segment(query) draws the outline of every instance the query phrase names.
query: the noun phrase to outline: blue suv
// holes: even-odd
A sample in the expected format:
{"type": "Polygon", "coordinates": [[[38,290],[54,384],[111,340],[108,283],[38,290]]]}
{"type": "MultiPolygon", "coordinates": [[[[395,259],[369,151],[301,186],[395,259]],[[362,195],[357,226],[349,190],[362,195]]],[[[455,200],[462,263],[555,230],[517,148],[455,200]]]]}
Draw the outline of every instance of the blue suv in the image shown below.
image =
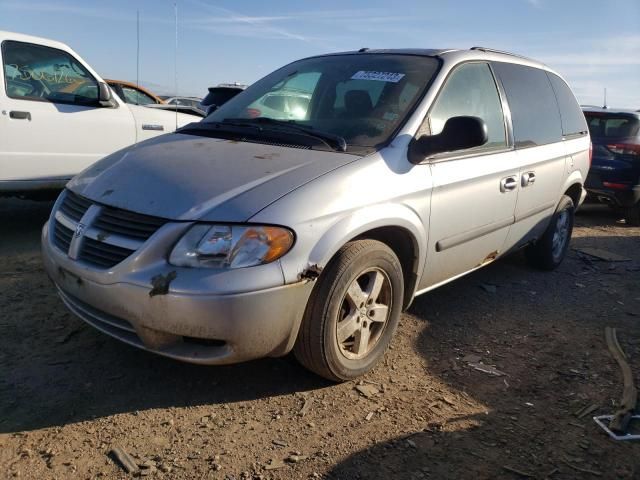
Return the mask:
{"type": "Polygon", "coordinates": [[[608,204],[622,212],[628,224],[636,226],[640,225],[640,111],[590,107],[583,107],[591,137],[593,151],[592,162],[585,186],[590,196],[597,201],[608,204]]]}

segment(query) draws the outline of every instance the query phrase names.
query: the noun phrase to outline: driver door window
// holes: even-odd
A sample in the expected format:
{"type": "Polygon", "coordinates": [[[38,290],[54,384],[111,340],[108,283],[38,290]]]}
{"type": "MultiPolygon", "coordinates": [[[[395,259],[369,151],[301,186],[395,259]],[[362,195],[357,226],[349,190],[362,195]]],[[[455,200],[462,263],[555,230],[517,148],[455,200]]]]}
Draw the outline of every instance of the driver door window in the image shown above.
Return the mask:
{"type": "Polygon", "coordinates": [[[3,64],[5,76],[5,85],[7,96],[13,99],[43,101],[55,103],[71,104],[87,106],[96,106],[98,99],[98,85],[96,80],[84,67],[68,53],[54,48],[38,45],[13,41],[5,41],[2,45],[3,64]]]}
{"type": "Polygon", "coordinates": [[[504,118],[500,99],[492,73],[488,65],[484,63],[467,63],[457,68],[448,79],[430,111],[428,121],[431,135],[439,134],[449,118],[460,116],[473,116],[481,118],[486,123],[488,134],[488,142],[477,149],[497,149],[507,147],[504,118]]]}

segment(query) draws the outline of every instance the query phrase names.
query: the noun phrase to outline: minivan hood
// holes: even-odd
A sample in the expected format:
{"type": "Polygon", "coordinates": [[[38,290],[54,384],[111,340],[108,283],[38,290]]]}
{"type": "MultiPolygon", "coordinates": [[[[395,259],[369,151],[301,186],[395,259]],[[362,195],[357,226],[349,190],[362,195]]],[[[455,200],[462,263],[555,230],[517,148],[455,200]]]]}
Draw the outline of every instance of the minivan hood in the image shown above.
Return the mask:
{"type": "Polygon", "coordinates": [[[84,171],[70,181],[67,188],[96,202],[144,214],[177,220],[204,220],[234,222],[246,221],[258,211],[300,186],[330,171],[360,158],[351,154],[329,152],[219,139],[177,133],[160,136],[127,148],[106,157],[84,171]]]}

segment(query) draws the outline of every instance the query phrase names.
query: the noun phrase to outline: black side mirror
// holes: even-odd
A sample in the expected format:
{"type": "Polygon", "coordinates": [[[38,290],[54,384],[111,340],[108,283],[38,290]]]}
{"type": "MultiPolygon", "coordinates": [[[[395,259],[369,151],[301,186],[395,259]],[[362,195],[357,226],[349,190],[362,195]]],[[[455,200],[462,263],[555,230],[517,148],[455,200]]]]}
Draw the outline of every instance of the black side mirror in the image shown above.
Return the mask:
{"type": "Polygon", "coordinates": [[[409,148],[409,158],[412,163],[416,164],[420,163],[427,157],[439,153],[449,152],[467,149],[484,145],[488,140],[487,127],[484,121],[480,117],[466,116],[456,116],[448,119],[445,124],[441,133],[434,135],[424,135],[412,141],[409,148]]]}
{"type": "Polygon", "coordinates": [[[117,106],[117,102],[114,99],[110,87],[106,83],[100,82],[98,85],[98,97],[99,95],[98,101],[101,106],[106,107],[113,107],[117,106]]]}

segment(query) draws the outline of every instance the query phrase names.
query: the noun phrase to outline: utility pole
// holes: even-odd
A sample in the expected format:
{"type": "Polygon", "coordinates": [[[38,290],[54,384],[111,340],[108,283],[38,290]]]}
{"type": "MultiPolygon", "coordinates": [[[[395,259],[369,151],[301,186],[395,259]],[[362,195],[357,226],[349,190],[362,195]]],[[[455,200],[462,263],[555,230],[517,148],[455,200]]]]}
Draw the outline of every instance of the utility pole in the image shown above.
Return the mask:
{"type": "MultiPolygon", "coordinates": [[[[178,94],[178,72],[177,68],[178,54],[178,8],[177,3],[174,3],[175,25],[175,41],[174,64],[174,95],[177,96],[178,94]]],[[[175,117],[176,129],[178,128],[178,120],[177,103],[176,101],[175,117]]]]}
{"type": "Polygon", "coordinates": [[[137,19],[136,23],[137,31],[137,38],[136,61],[136,86],[139,87],[139,76],[140,48],[140,31],[139,14],[139,10],[137,10],[137,19]]]}

